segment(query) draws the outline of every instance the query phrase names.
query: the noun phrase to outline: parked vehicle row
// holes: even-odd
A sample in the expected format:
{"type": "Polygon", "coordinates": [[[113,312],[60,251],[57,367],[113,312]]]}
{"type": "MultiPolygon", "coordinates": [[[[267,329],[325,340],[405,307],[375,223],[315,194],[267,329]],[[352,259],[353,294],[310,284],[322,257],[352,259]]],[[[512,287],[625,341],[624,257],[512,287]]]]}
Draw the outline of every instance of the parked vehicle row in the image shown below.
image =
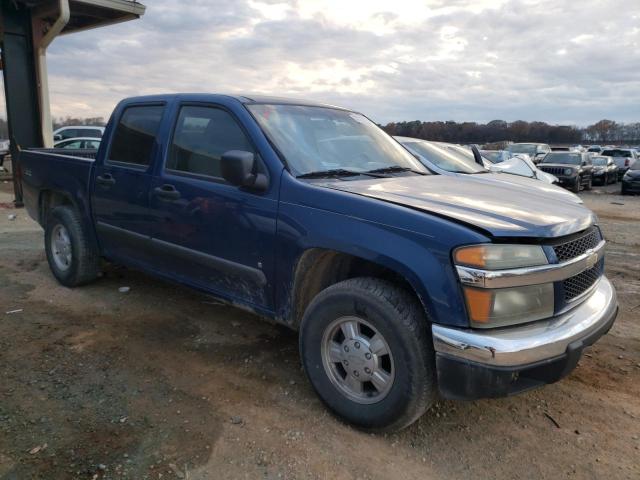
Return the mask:
{"type": "Polygon", "coordinates": [[[550,184],[557,179],[550,181],[537,179],[535,172],[536,167],[532,165],[533,170],[525,164],[525,168],[516,169],[524,160],[517,158],[505,161],[496,166],[485,159],[482,164],[477,163],[472,152],[462,146],[440,142],[433,142],[407,137],[395,137],[400,143],[419,159],[421,163],[433,173],[443,175],[465,177],[475,181],[492,183],[505,189],[505,193],[516,195],[524,188],[534,192],[554,197],[560,200],[578,203],[583,203],[579,197],[556,186],[550,184]]]}
{"type": "Polygon", "coordinates": [[[471,168],[456,147],[426,144],[429,161],[442,170],[438,175],[359,112],[309,102],[262,97],[193,94],[141,97],[125,100],[116,107],[94,160],[42,150],[23,150],[20,158],[25,204],[30,215],[44,227],[47,260],[54,276],[66,287],[80,286],[98,278],[101,257],[189,286],[298,330],[301,360],[309,381],[327,407],[346,420],[367,429],[398,429],[412,423],[432,405],[438,394],[450,399],[472,399],[510,395],[561,379],[575,368],[583,350],[611,329],[617,313],[616,293],[603,270],[605,241],[595,215],[581,204],[563,199],[554,185],[513,175],[484,173],[481,156],[475,172],[468,174],[442,168],[446,162],[463,172],[471,168]]]}

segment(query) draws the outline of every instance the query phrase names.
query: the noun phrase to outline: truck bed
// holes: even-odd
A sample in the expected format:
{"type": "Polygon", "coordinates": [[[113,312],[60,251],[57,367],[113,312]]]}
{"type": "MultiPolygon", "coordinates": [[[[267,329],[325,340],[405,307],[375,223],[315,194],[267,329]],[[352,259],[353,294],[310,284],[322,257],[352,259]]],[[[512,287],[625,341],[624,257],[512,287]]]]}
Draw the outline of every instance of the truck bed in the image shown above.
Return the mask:
{"type": "Polygon", "coordinates": [[[20,152],[20,165],[23,187],[24,204],[30,216],[41,224],[45,221],[39,216],[39,206],[43,193],[74,192],[76,200],[82,204],[76,206],[83,212],[89,212],[89,196],[88,189],[91,176],[91,169],[98,150],[43,149],[28,149],[20,152]]]}

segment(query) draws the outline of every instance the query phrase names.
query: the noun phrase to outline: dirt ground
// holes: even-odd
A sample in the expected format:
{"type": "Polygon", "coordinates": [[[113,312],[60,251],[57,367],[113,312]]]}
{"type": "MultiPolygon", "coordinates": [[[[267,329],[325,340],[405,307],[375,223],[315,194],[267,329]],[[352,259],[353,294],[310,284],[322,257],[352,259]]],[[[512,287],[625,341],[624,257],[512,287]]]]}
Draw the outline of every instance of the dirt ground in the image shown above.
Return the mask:
{"type": "Polygon", "coordinates": [[[441,401],[414,425],[395,435],[364,434],[338,421],[323,408],[301,371],[296,334],[241,311],[220,305],[199,294],[128,269],[108,266],[104,277],[89,286],[71,290],[57,284],[49,272],[43,251],[43,233],[22,209],[9,208],[11,185],[4,183],[0,188],[0,479],[126,478],[135,479],[387,479],[520,478],[639,479],[640,467],[640,197],[620,197],[619,184],[582,194],[586,204],[598,213],[608,240],[607,273],[618,289],[621,311],[613,330],[587,351],[576,370],[562,382],[518,396],[470,403],[441,401]],[[125,285],[131,288],[127,294],[117,290],[125,285]]]}

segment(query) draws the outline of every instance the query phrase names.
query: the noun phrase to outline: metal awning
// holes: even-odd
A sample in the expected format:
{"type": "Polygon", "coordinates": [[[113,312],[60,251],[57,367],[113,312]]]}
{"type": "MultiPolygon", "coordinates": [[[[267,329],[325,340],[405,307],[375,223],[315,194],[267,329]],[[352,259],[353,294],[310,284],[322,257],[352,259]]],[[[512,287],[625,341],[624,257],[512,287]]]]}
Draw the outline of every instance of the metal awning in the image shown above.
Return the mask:
{"type": "MultiPolygon", "coordinates": [[[[144,15],[146,7],[137,1],[125,0],[68,0],[70,14],[68,22],[58,35],[62,35],[136,19],[144,15]]],[[[20,2],[33,9],[34,17],[45,24],[53,23],[58,13],[56,2],[31,0],[25,0],[20,2]]]]}

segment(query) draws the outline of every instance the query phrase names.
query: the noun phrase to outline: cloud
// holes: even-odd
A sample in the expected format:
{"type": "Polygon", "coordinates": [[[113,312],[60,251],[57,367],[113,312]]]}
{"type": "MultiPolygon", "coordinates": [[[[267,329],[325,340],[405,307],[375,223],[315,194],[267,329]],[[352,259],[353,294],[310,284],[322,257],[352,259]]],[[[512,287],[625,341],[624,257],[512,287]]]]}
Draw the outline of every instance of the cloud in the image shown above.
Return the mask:
{"type": "Polygon", "coordinates": [[[126,96],[163,92],[252,92],[309,98],[357,109],[379,122],[418,119],[487,121],[496,118],[533,120],[584,125],[605,117],[623,121],[640,121],[640,3],[636,0],[599,1],[471,0],[370,0],[361,3],[342,0],[289,1],[265,0],[200,0],[185,2],[148,0],[147,13],[141,20],[55,39],[48,56],[53,115],[107,116],[117,101],[126,96]]]}

